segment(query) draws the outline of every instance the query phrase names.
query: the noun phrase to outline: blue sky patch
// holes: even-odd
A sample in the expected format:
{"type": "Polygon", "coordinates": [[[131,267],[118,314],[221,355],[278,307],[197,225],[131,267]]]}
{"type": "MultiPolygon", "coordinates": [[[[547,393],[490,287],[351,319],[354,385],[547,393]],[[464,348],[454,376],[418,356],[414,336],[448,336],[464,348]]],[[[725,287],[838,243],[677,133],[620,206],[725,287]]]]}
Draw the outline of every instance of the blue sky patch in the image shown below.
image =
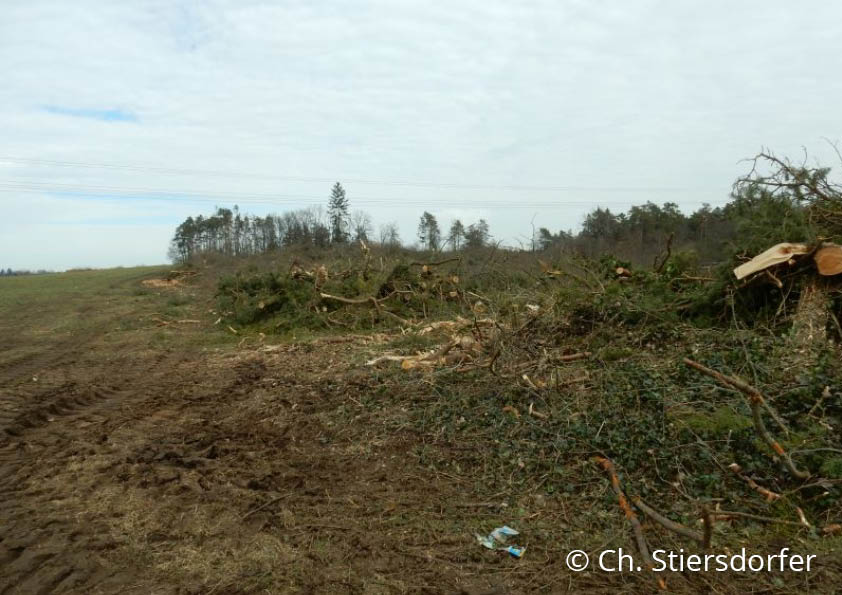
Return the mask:
{"type": "Polygon", "coordinates": [[[138,117],[133,113],[118,109],[73,108],[53,105],[47,105],[42,108],[43,110],[53,114],[92,119],[109,122],[138,122],[138,117]]]}

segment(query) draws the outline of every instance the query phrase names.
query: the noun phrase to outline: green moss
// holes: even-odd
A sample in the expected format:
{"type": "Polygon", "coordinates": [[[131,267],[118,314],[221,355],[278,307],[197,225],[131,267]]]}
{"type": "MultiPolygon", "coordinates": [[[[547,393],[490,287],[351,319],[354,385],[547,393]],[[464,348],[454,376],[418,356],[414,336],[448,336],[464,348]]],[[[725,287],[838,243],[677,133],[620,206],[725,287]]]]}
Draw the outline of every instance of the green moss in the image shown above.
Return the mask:
{"type": "Polygon", "coordinates": [[[842,456],[836,456],[827,459],[821,466],[821,472],[825,477],[837,479],[842,478],[842,456]]]}
{"type": "Polygon", "coordinates": [[[729,432],[740,431],[752,427],[753,423],[751,417],[737,413],[729,406],[720,406],[712,412],[692,412],[688,411],[684,414],[679,414],[678,419],[695,432],[713,435],[721,435],[729,432]]]}

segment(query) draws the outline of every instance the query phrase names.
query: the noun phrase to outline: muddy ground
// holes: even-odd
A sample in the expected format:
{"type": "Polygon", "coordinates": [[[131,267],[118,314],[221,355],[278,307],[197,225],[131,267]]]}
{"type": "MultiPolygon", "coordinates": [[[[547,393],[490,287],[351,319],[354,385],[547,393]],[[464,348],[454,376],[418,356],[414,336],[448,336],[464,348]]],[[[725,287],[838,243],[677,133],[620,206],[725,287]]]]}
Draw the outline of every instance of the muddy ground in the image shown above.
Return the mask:
{"type": "MultiPolygon", "coordinates": [[[[212,298],[194,290],[142,284],[162,271],[128,269],[114,273],[75,273],[28,281],[29,285],[0,286],[0,328],[3,332],[0,376],[0,593],[406,593],[647,592],[654,586],[650,579],[593,572],[574,574],[563,567],[565,547],[589,531],[588,510],[570,510],[564,498],[523,497],[480,484],[471,468],[448,472],[428,461],[470,460],[470,451],[484,445],[453,441],[417,429],[409,420],[413,408],[440,396],[420,385],[408,392],[361,365],[382,339],[359,336],[322,338],[273,344],[254,338],[243,339],[213,325],[212,298]],[[529,549],[522,560],[480,548],[472,534],[510,521],[515,508],[529,549]]],[[[681,591],[731,592],[759,585],[748,575],[730,585],[701,579],[673,583],[681,591]]],[[[629,539],[620,520],[617,533],[598,537],[605,544],[629,539]]]]}
{"type": "MultiPolygon", "coordinates": [[[[204,323],[162,324],[154,313],[173,298],[139,276],[126,273],[95,299],[70,302],[56,312],[20,312],[34,307],[26,298],[3,312],[4,349],[0,367],[0,532],[0,593],[196,593],[311,592],[317,593],[482,592],[494,587],[496,573],[517,569],[507,558],[497,555],[489,566],[465,535],[441,533],[437,529],[470,494],[460,493],[459,480],[428,473],[414,464],[412,450],[425,439],[409,431],[390,431],[402,414],[365,406],[372,389],[369,376],[357,373],[353,354],[365,338],[276,345],[226,343],[208,348],[201,336],[213,319],[199,299],[179,314],[200,317],[204,323]],[[68,332],[49,328],[69,315],[86,321],[68,332]],[[454,544],[472,553],[473,562],[448,559],[454,544]],[[127,313],[125,301],[134,302],[135,311],[127,313]]],[[[62,280],[57,280],[56,299],[62,299],[62,280]]]]}

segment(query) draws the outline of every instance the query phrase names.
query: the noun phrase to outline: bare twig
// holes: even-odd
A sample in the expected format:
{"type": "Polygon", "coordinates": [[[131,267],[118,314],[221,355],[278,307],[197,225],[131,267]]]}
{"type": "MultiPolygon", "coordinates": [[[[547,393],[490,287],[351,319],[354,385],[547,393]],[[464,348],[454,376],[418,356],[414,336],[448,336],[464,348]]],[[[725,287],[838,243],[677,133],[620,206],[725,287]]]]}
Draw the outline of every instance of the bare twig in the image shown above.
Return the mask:
{"type": "Polygon", "coordinates": [[[792,521],[770,517],[735,511],[727,511],[717,510],[714,515],[714,520],[728,520],[731,518],[744,518],[761,522],[774,523],[800,527],[801,528],[806,528],[802,522],[792,521]]]}
{"type": "Polygon", "coordinates": [[[591,352],[582,352],[578,353],[566,355],[562,355],[554,358],[556,361],[563,362],[578,361],[576,360],[586,359],[592,355],[591,352]]]}
{"type": "Polygon", "coordinates": [[[727,467],[736,475],[744,481],[754,490],[764,496],[767,502],[772,502],[781,498],[781,494],[779,494],[761,486],[752,479],[741,473],[742,469],[739,464],[733,463],[727,467]]]}
{"type": "Polygon", "coordinates": [[[293,495],[293,492],[289,492],[273,498],[269,500],[263,504],[251,510],[242,516],[240,520],[244,520],[250,516],[287,497],[293,495]]]}

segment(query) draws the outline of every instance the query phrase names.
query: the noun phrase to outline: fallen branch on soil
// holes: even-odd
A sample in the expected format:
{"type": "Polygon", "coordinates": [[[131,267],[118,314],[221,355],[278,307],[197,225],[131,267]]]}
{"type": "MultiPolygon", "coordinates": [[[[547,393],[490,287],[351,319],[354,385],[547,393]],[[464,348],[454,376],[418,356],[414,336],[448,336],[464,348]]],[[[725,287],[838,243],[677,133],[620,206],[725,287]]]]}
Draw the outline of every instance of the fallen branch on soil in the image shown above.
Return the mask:
{"type": "Polygon", "coordinates": [[[713,378],[726,386],[734,388],[744,393],[747,397],[753,414],[754,424],[757,432],[776,454],[781,457],[789,471],[797,478],[806,479],[810,477],[809,472],[799,470],[789,455],[771,435],[766,428],[761,416],[760,407],[765,408],[773,417],[777,417],[758,389],[735,377],[725,375],[688,358],[684,358],[684,363],[690,367],[713,378]]]}
{"type": "Polygon", "coordinates": [[[767,502],[772,502],[781,498],[781,495],[759,485],[755,481],[741,473],[742,469],[740,465],[736,463],[733,463],[727,467],[736,475],[748,484],[753,489],[765,497],[767,502]]]}
{"type": "Polygon", "coordinates": [[[395,293],[395,291],[381,298],[377,298],[373,296],[369,296],[361,298],[347,298],[320,292],[319,296],[323,299],[333,300],[342,303],[352,305],[371,305],[376,309],[378,313],[386,315],[396,320],[400,323],[406,325],[410,325],[410,322],[391,312],[382,308],[381,303],[392,297],[395,293]]]}
{"type": "Polygon", "coordinates": [[[539,412],[534,410],[534,403],[530,403],[528,410],[528,414],[539,419],[545,420],[549,419],[549,414],[539,412]]]}
{"type": "Polygon", "coordinates": [[[454,320],[450,321],[449,320],[433,322],[426,325],[417,331],[417,335],[425,335],[437,330],[446,329],[451,331],[455,331],[470,326],[493,326],[497,323],[493,319],[487,318],[474,320],[470,320],[457,316],[454,320]]]}
{"type": "Polygon", "coordinates": [[[402,369],[412,369],[416,367],[427,366],[431,366],[449,363],[446,357],[452,349],[464,343],[461,338],[444,345],[435,351],[422,354],[408,356],[392,355],[386,355],[375,358],[366,362],[365,366],[372,366],[384,361],[396,361],[401,362],[402,369]]]}
{"type": "Polygon", "coordinates": [[[202,320],[190,319],[166,320],[156,316],[149,318],[153,321],[157,322],[157,326],[168,326],[174,324],[201,324],[202,320]]]}
{"type": "Polygon", "coordinates": [[[260,511],[277,502],[294,494],[293,491],[273,498],[269,500],[263,504],[251,510],[242,516],[240,520],[244,520],[250,516],[260,511]]]}
{"type": "Polygon", "coordinates": [[[592,355],[591,352],[582,352],[578,353],[566,355],[562,355],[555,358],[554,357],[555,361],[564,362],[568,362],[586,359],[592,355]]]}
{"type": "Polygon", "coordinates": [[[395,293],[391,293],[384,297],[379,299],[372,296],[369,296],[361,298],[348,298],[340,296],[336,296],[320,292],[319,295],[322,299],[327,299],[337,301],[345,304],[356,305],[369,304],[371,303],[378,304],[390,298],[395,293]]]}
{"type": "MultiPolygon", "coordinates": [[[[654,565],[643,532],[642,527],[635,513],[629,504],[620,484],[615,467],[612,461],[606,458],[597,456],[595,460],[609,475],[611,485],[618,499],[619,505],[625,516],[629,521],[632,527],[635,538],[637,547],[648,569],[653,571],[654,565]]],[[[666,584],[664,579],[659,577],[657,580],[658,585],[661,590],[666,590],[666,584]]]]}
{"type": "Polygon", "coordinates": [[[636,507],[647,516],[659,524],[667,529],[685,537],[692,539],[704,544],[704,536],[700,533],[681,524],[673,521],[649,506],[638,497],[634,497],[632,501],[636,507]]]}
{"type": "Polygon", "coordinates": [[[725,511],[717,510],[713,516],[715,521],[729,520],[733,518],[744,518],[761,522],[774,523],[800,527],[801,528],[806,528],[810,526],[798,521],[791,521],[784,519],[780,519],[747,513],[734,511],[725,511]]]}

